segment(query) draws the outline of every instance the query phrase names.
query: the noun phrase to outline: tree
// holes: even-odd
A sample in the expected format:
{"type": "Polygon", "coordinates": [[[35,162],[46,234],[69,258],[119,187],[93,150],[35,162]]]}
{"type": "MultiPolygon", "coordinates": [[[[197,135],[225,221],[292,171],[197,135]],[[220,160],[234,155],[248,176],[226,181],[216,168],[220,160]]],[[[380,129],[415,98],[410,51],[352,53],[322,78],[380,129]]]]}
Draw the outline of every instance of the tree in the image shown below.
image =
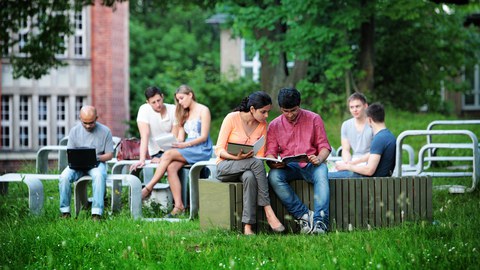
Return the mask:
{"type": "Polygon", "coordinates": [[[353,90],[365,92],[371,99],[394,104],[402,109],[416,110],[421,105],[431,103],[430,108],[437,109],[440,98],[440,82],[444,82],[448,89],[458,90],[460,85],[452,83],[454,78],[459,76],[463,67],[474,59],[478,62],[479,32],[470,28],[464,28],[462,23],[468,11],[479,4],[472,4],[460,7],[445,5],[427,1],[410,1],[340,0],[336,1],[314,0],[305,1],[285,0],[225,0],[220,2],[218,11],[230,14],[232,19],[230,25],[236,34],[246,39],[253,49],[260,52],[262,62],[261,73],[262,89],[268,90],[274,97],[280,86],[299,85],[306,97],[305,101],[318,110],[329,110],[332,104],[342,104],[346,96],[353,90]],[[294,68],[287,67],[289,60],[294,62],[294,68]]]}
{"type": "Polygon", "coordinates": [[[346,70],[350,69],[354,55],[349,46],[349,32],[353,30],[360,18],[359,6],[356,1],[327,1],[315,0],[309,1],[281,0],[266,0],[262,1],[222,1],[219,11],[233,15],[231,24],[235,33],[246,39],[252,45],[252,50],[259,50],[261,59],[261,86],[275,98],[280,87],[287,86],[295,86],[302,80],[310,76],[313,79],[321,77],[325,77],[331,80],[337,80],[344,77],[346,70]],[[326,69],[321,72],[324,74],[310,72],[319,61],[329,65],[323,65],[326,69]],[[289,62],[294,63],[292,68],[287,67],[289,62]]]}
{"type": "MultiPolygon", "coordinates": [[[[63,54],[66,49],[65,39],[73,33],[74,27],[71,23],[71,15],[81,10],[83,6],[94,4],[95,0],[77,0],[73,1],[57,0],[21,0],[17,1],[7,0],[0,0],[0,48],[3,55],[9,55],[13,68],[13,74],[14,78],[22,77],[38,79],[49,72],[50,69],[65,65],[66,64],[55,56],[58,54],[63,54]]],[[[100,4],[114,8],[117,2],[122,2],[126,0],[102,0],[100,4]]]]}

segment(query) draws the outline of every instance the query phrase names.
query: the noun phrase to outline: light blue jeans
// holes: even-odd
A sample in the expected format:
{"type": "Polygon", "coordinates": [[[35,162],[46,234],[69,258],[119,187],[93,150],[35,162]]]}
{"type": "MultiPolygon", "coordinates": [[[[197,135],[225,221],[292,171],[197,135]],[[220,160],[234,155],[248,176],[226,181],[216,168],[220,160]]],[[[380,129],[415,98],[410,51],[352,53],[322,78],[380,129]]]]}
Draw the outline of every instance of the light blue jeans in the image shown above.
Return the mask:
{"type": "Polygon", "coordinates": [[[290,186],[289,182],[302,179],[313,184],[314,194],[314,223],[318,221],[323,221],[327,227],[329,223],[329,202],[330,198],[329,185],[327,176],[328,172],[327,166],[323,162],[320,166],[315,166],[310,163],[304,168],[300,167],[298,163],[292,162],[293,163],[288,163],[286,167],[281,169],[271,169],[268,176],[269,183],[288,211],[297,219],[301,218],[306,213],[308,213],[309,209],[299,198],[290,186]]]}
{"type": "Polygon", "coordinates": [[[106,187],[106,183],[107,173],[106,166],[104,162],[99,162],[98,166],[88,171],[82,171],[72,170],[67,166],[61,174],[59,181],[60,205],[60,209],[61,213],[70,213],[71,191],[71,183],[76,181],[84,175],[88,175],[92,177],[93,200],[92,205],[91,212],[92,214],[101,215],[103,214],[104,204],[104,198],[106,187]]]}
{"type": "Polygon", "coordinates": [[[346,178],[362,178],[366,176],[347,170],[343,170],[343,171],[330,172],[328,173],[328,177],[329,179],[346,178]]]}

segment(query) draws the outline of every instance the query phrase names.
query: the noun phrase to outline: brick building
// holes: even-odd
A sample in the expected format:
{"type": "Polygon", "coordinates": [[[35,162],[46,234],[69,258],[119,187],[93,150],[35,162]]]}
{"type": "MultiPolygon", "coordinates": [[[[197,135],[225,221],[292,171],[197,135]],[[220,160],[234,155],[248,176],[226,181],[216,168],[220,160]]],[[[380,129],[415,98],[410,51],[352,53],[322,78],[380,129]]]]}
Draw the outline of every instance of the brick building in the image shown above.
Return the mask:
{"type": "MultiPolygon", "coordinates": [[[[21,78],[13,79],[11,66],[7,57],[2,59],[0,65],[1,69],[0,102],[0,173],[15,171],[27,161],[34,163],[37,150],[42,146],[57,144],[77,122],[79,110],[83,105],[90,104],[96,106],[99,117],[98,121],[109,126],[114,136],[123,137],[128,128],[126,123],[129,119],[129,21],[128,2],[117,3],[115,10],[98,4],[86,7],[72,17],[76,32],[69,37],[67,49],[63,55],[57,55],[69,65],[53,70],[38,80],[21,78]]],[[[25,33],[20,30],[19,39],[25,33]]],[[[18,46],[22,46],[21,41],[18,46]]]]}

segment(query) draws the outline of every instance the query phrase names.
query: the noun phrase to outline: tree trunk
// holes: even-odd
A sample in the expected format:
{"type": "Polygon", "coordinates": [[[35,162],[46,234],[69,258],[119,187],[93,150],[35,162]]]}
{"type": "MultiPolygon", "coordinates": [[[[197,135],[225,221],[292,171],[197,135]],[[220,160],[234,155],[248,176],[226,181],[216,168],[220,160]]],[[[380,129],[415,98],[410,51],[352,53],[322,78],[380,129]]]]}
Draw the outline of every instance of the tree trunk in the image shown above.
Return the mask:
{"type": "MultiPolygon", "coordinates": [[[[308,61],[301,61],[299,60],[295,61],[294,66],[290,72],[287,66],[287,61],[286,52],[282,52],[278,55],[273,55],[266,53],[260,54],[261,67],[260,70],[260,82],[262,90],[266,92],[271,96],[274,110],[279,110],[277,99],[278,93],[281,88],[288,87],[293,87],[307,75],[308,61]],[[274,61],[275,57],[277,61],[274,61]]],[[[275,31],[269,31],[265,29],[255,31],[256,37],[258,38],[266,36],[273,40],[275,35],[274,32],[281,32],[285,31],[282,26],[279,26],[275,31]]]]}
{"type": "MultiPolygon", "coordinates": [[[[362,71],[364,71],[365,75],[358,83],[358,87],[360,91],[366,94],[371,91],[373,91],[374,85],[374,32],[375,28],[374,21],[374,16],[373,14],[369,16],[369,20],[362,23],[361,27],[360,54],[360,67],[362,71]]],[[[362,1],[362,5],[364,9],[368,8],[367,1],[362,1]]]]}

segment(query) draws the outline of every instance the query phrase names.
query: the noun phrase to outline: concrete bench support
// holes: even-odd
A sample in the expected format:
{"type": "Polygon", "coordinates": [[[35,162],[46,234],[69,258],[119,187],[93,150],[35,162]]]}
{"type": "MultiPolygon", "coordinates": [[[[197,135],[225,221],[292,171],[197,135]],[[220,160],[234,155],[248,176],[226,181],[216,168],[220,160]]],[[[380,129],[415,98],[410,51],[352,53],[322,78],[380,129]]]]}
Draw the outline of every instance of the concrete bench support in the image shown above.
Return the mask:
{"type": "Polygon", "coordinates": [[[53,175],[49,174],[45,175],[41,174],[29,174],[11,173],[0,176],[0,184],[4,187],[5,195],[7,194],[8,182],[22,182],[27,185],[28,190],[29,194],[29,208],[32,214],[39,215],[43,209],[44,199],[44,192],[43,185],[41,180],[58,180],[59,175],[53,175]]]}
{"type": "MultiPolygon", "coordinates": [[[[344,179],[330,180],[330,231],[342,231],[356,229],[367,229],[379,227],[386,227],[396,225],[406,221],[433,220],[432,197],[432,177],[386,177],[380,178],[344,179]]],[[[243,206],[243,183],[223,183],[218,181],[201,179],[199,183],[200,203],[200,224],[202,228],[218,227],[240,231],[242,227],[241,219],[243,206]]],[[[271,205],[281,222],[286,226],[289,231],[298,232],[298,226],[273,191],[270,191],[271,205]]],[[[309,208],[313,210],[313,186],[305,181],[299,180],[290,182],[295,192],[309,208]]],[[[269,227],[263,210],[260,206],[257,210],[257,226],[259,231],[268,231],[269,227]]]]}
{"type": "MultiPolygon", "coordinates": [[[[130,188],[129,201],[130,211],[134,219],[141,218],[142,214],[142,209],[141,190],[142,188],[140,180],[136,176],[127,174],[118,174],[114,175],[107,175],[107,181],[112,181],[112,186],[111,207],[112,211],[116,211],[120,209],[121,205],[121,199],[122,183],[126,183],[130,188]]],[[[87,205],[88,198],[87,193],[87,187],[92,179],[90,176],[84,176],[74,183],[74,204],[76,216],[78,216],[80,210],[83,206],[87,205]]]]}
{"type": "Polygon", "coordinates": [[[13,176],[9,174],[11,176],[6,175],[0,176],[0,183],[6,186],[7,183],[12,182],[22,182],[27,185],[28,191],[28,201],[30,212],[35,215],[39,215],[43,208],[44,194],[43,185],[39,179],[35,177],[25,176],[22,177],[18,176],[13,176]]]}

